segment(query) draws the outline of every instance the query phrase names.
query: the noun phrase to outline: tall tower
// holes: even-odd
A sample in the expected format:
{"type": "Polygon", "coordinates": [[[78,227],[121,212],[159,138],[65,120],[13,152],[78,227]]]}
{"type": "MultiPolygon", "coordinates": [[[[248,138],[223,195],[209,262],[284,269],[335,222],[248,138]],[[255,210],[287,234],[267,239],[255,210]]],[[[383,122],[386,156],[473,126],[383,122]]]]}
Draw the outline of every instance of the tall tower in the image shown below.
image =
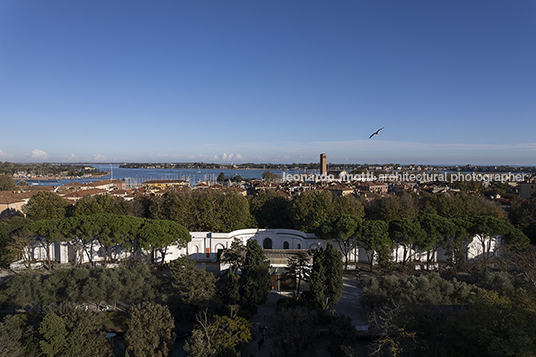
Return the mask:
{"type": "Polygon", "coordinates": [[[323,175],[327,174],[327,160],[326,155],[327,154],[324,153],[320,154],[320,174],[323,175]]]}

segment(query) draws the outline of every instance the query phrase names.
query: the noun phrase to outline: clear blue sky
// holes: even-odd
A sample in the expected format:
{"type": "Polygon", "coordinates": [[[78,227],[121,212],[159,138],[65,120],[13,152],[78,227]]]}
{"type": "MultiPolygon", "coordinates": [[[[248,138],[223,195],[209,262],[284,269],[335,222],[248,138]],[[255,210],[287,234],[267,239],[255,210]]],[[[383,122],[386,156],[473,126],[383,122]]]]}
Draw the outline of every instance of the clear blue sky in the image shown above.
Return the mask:
{"type": "Polygon", "coordinates": [[[182,162],[186,161],[291,163],[318,161],[319,154],[326,151],[329,163],[395,163],[536,165],[536,1],[454,0],[435,1],[387,0],[235,0],[83,1],[1,0],[0,11],[0,161],[182,162]],[[369,141],[368,136],[382,126],[386,128],[369,141]]]}

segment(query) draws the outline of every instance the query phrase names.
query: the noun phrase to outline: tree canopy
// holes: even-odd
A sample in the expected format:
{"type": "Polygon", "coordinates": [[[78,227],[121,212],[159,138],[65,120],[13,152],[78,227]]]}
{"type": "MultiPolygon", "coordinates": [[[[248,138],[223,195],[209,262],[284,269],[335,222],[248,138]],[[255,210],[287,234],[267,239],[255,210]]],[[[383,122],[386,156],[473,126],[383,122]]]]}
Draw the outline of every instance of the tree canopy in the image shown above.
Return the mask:
{"type": "Polygon", "coordinates": [[[328,242],[326,248],[317,249],[313,251],[313,262],[310,280],[310,289],[313,294],[317,304],[327,309],[336,304],[342,294],[343,288],[343,279],[342,260],[341,253],[336,250],[330,242],[328,242]]]}
{"type": "Polygon", "coordinates": [[[0,174],[0,191],[17,191],[20,189],[19,188],[15,182],[12,177],[5,174],[0,174]]]}
{"type": "Polygon", "coordinates": [[[55,192],[44,191],[40,191],[29,199],[22,209],[28,218],[37,221],[37,220],[52,219],[58,219],[65,218],[67,213],[68,202],[55,192]]]}
{"type": "Polygon", "coordinates": [[[263,248],[253,238],[247,241],[247,251],[242,269],[241,282],[241,293],[242,297],[245,301],[246,305],[250,306],[254,305],[263,304],[267,300],[269,285],[269,263],[264,254],[263,248]]]}

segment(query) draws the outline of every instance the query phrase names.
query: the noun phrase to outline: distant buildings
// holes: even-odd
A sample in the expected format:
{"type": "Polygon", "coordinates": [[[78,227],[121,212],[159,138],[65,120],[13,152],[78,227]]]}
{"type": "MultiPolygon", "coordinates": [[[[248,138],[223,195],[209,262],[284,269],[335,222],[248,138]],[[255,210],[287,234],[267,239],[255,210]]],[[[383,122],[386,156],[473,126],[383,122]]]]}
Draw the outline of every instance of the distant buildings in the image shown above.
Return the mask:
{"type": "Polygon", "coordinates": [[[151,189],[163,189],[175,187],[189,187],[189,181],[183,180],[150,180],[142,183],[142,187],[148,188],[151,189]]]}

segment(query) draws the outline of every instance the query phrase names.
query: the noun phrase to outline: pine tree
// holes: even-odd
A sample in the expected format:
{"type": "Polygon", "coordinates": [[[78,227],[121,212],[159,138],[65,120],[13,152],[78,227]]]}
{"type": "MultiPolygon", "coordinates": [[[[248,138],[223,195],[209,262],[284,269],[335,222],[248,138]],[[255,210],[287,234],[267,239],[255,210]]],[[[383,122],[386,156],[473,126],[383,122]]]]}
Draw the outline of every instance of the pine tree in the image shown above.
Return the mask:
{"type": "Polygon", "coordinates": [[[174,320],[167,306],[147,302],[142,305],[135,305],[132,312],[128,325],[128,329],[125,335],[125,339],[129,353],[135,356],[169,356],[170,347],[175,338],[173,331],[174,325],[174,320]]]}
{"type": "Polygon", "coordinates": [[[310,263],[310,255],[308,252],[300,251],[292,254],[288,257],[287,270],[283,275],[283,280],[291,279],[295,284],[295,293],[298,298],[300,294],[300,287],[302,281],[309,281],[310,277],[311,268],[310,263]]]}
{"type": "Polygon", "coordinates": [[[250,239],[247,243],[247,250],[245,259],[242,270],[242,297],[245,301],[246,305],[250,306],[254,305],[263,304],[267,300],[269,284],[269,264],[264,254],[262,247],[258,244],[256,240],[250,239]]]}

